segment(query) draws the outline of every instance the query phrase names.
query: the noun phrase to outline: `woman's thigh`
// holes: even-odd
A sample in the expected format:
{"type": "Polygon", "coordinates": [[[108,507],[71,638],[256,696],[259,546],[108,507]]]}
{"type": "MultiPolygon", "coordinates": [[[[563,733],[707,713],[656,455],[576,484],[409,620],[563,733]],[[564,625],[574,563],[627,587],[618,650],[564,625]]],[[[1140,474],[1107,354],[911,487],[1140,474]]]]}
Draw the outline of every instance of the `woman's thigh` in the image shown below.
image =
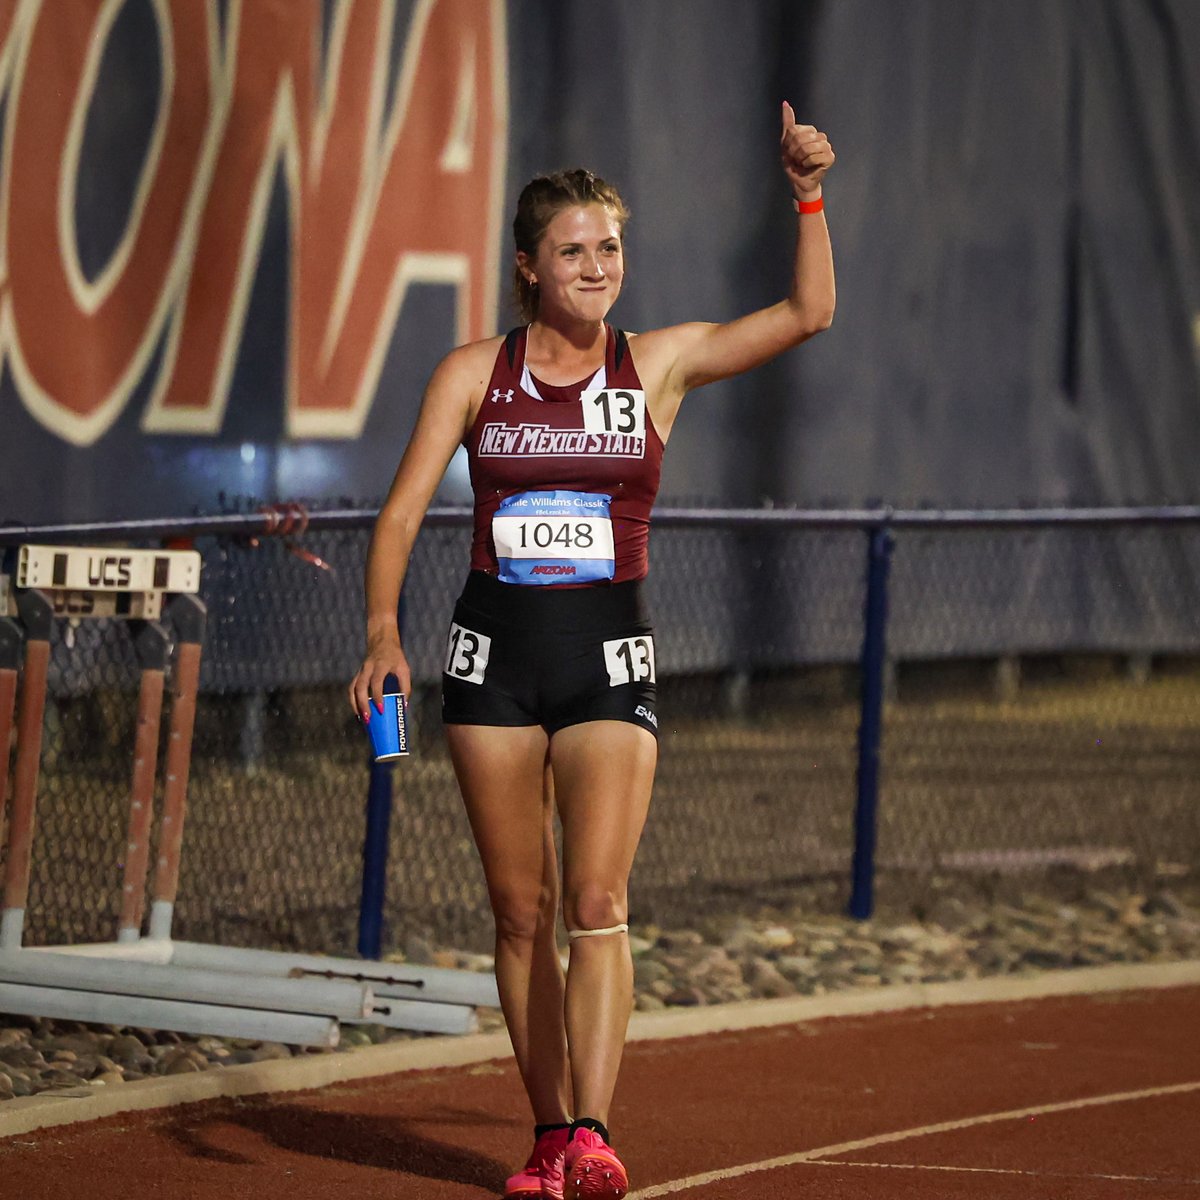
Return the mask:
{"type": "MultiPolygon", "coordinates": [[[[446,729],[453,764],[494,905],[499,901],[535,903],[549,874],[547,859],[547,830],[552,817],[546,777],[547,737],[541,726],[519,727],[448,725],[446,729]]],[[[549,838],[549,856],[553,858],[553,839],[549,838]]]]}
{"type": "Polygon", "coordinates": [[[550,741],[550,755],[558,808],[563,828],[564,895],[569,926],[587,914],[569,911],[587,897],[609,893],[623,905],[624,891],[647,815],[657,757],[657,741],[646,729],[628,722],[603,720],[580,723],[558,731],[550,741]]]}

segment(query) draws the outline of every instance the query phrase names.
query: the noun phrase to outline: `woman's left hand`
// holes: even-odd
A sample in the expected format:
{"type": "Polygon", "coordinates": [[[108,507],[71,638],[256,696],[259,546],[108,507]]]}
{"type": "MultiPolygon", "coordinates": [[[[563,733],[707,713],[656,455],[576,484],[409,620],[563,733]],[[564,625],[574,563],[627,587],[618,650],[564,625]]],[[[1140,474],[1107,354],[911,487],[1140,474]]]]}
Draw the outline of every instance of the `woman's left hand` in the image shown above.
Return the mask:
{"type": "Polygon", "coordinates": [[[797,198],[816,191],[821,185],[822,179],[836,158],[827,137],[813,126],[797,124],[794,111],[789,103],[784,100],[782,108],[783,127],[781,141],[781,155],[783,168],[797,198]]]}

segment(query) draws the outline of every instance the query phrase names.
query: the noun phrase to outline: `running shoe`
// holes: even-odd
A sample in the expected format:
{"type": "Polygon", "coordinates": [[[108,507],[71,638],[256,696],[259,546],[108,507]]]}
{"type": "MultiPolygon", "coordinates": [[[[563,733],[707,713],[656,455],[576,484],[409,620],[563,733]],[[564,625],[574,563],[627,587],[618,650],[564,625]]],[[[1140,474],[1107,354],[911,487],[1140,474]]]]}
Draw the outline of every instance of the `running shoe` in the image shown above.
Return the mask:
{"type": "Polygon", "coordinates": [[[620,1200],[628,1193],[628,1177],[624,1166],[612,1148],[593,1130],[584,1127],[576,1129],[574,1136],[567,1146],[562,1169],[565,1177],[565,1200],[620,1200]]]}
{"type": "Polygon", "coordinates": [[[529,1159],[524,1168],[509,1178],[506,1184],[505,1200],[563,1200],[563,1160],[570,1128],[565,1127],[544,1133],[536,1141],[529,1159]]]}

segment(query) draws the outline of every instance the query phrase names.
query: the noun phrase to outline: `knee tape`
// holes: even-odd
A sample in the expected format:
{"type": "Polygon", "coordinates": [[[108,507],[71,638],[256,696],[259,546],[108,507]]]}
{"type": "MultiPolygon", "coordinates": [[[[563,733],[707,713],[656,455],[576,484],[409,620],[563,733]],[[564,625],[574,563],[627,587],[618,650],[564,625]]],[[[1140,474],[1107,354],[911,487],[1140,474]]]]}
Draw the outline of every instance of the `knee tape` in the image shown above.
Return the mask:
{"type": "Polygon", "coordinates": [[[607,928],[592,930],[568,930],[569,941],[573,941],[579,938],[601,936],[623,933],[627,933],[629,928],[628,924],[620,924],[607,928]]]}

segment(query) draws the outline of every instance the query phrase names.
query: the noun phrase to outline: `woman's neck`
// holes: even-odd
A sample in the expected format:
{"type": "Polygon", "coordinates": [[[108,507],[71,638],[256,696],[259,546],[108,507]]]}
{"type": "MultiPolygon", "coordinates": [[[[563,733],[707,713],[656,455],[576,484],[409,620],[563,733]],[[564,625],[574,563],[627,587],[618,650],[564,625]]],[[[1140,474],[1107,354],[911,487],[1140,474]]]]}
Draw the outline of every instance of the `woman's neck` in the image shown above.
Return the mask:
{"type": "Polygon", "coordinates": [[[607,334],[604,322],[549,323],[535,318],[529,328],[526,344],[526,361],[532,371],[548,383],[572,383],[595,369],[603,361],[607,334]]]}

